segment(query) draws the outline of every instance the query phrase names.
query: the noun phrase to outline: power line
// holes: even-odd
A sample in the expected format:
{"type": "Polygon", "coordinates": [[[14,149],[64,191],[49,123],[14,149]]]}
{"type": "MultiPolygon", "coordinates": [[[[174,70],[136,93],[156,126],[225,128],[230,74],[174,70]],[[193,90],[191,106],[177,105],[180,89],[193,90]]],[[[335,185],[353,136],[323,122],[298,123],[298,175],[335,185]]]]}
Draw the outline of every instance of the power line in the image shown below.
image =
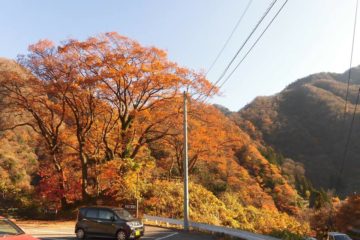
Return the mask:
{"type": "Polygon", "coordinates": [[[358,4],[358,0],[356,2],[356,4],[355,15],[353,31],[352,43],[351,50],[350,61],[350,65],[348,74],[348,78],[347,85],[346,94],[344,110],[344,120],[345,120],[347,109],[348,96],[349,92],[349,87],[351,78],[352,62],[353,58],[353,54],[355,39],[356,30],[357,18],[358,4]]]}
{"type": "Polygon", "coordinates": [[[208,70],[207,69],[206,75],[211,71],[215,64],[218,60],[227,46],[238,27],[242,21],[249,8],[253,1],[254,0],[249,0],[249,1],[245,9],[238,20],[230,35],[229,36],[221,49],[217,55],[215,59],[212,63],[208,70]]]}
{"type": "Polygon", "coordinates": [[[228,70],[239,54],[245,46],[246,44],[255,32],[265,18],[277,1],[278,0],[274,0],[269,6],[258,22],[249,35],[238,50],[231,60],[228,64],[223,72],[215,83],[215,85],[222,79],[228,70]]]}
{"type": "Polygon", "coordinates": [[[231,72],[222,83],[219,87],[219,89],[227,82],[237,69],[242,63],[253,49],[265,33],[269,28],[276,18],[280,13],[285,6],[287,4],[288,0],[286,0],[271,20],[266,27],[259,36],[248,51],[247,52],[241,60],[231,72]]]}
{"type": "Polygon", "coordinates": [[[265,12],[255,26],[249,35],[238,50],[229,63],[223,72],[217,80],[212,86],[206,95],[205,98],[204,103],[212,91],[215,87],[221,80],[224,76],[234,61],[245,46],[246,44],[255,32],[259,26],[271,10],[277,1],[278,0],[273,0],[265,12]]]}
{"type": "MultiPolygon", "coordinates": [[[[339,188],[341,176],[342,176],[344,169],[345,163],[347,159],[348,150],[351,138],[353,125],[355,117],[357,105],[358,105],[360,92],[360,87],[359,89],[354,110],[349,130],[346,141],[341,164],[335,187],[339,188]]],[[[358,4],[358,0],[356,2],[355,14],[353,30],[352,43],[351,48],[350,61],[350,65],[348,73],[348,77],[346,93],[344,111],[343,119],[345,125],[347,109],[350,83],[351,79],[352,63],[353,57],[353,53],[355,41],[356,30],[357,18],[358,4]]]]}
{"type": "Polygon", "coordinates": [[[340,179],[343,173],[346,160],[347,160],[347,156],[350,142],[352,134],[352,131],[356,114],[358,103],[359,105],[360,91],[360,87],[357,94],[357,96],[356,101],[351,121],[350,126],[348,133],[344,151],[340,169],[339,172],[339,174],[337,180],[336,187],[339,187],[340,181],[340,179]]]}

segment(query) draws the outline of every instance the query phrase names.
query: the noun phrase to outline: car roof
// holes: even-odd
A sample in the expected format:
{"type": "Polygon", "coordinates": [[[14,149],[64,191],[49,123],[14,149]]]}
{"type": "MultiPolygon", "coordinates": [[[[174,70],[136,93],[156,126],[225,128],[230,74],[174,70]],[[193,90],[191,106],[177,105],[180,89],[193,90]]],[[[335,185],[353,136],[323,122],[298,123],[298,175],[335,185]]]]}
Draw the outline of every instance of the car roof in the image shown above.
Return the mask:
{"type": "Polygon", "coordinates": [[[80,209],[91,209],[89,208],[98,209],[104,209],[119,210],[124,208],[113,206],[105,206],[99,205],[101,206],[86,206],[78,208],[80,209]]]}

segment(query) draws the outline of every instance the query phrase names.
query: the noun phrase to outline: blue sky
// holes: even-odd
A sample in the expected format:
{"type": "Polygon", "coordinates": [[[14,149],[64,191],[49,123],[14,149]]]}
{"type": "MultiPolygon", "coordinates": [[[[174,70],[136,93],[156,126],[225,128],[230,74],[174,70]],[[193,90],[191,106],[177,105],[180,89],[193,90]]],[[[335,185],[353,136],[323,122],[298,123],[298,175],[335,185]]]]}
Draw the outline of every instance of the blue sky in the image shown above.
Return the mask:
{"type": "MultiPolygon", "coordinates": [[[[135,39],[144,45],[152,45],[167,50],[170,59],[194,70],[205,70],[210,66],[248,2],[248,0],[133,0],[129,1],[115,0],[12,0],[2,2],[0,6],[0,57],[16,58],[17,54],[25,54],[28,45],[45,38],[57,42],[69,38],[83,39],[103,32],[116,31],[123,35],[135,39]]],[[[235,112],[259,95],[271,95],[280,91],[287,85],[297,79],[321,71],[343,72],[348,68],[349,62],[355,6],[355,0],[289,0],[287,5],[268,31],[246,60],[221,90],[223,95],[212,98],[211,102],[222,104],[235,112]]],[[[216,81],[228,62],[235,53],[270,3],[270,0],[254,0],[237,31],[220,59],[208,76],[209,81],[216,81]]],[[[360,65],[360,39],[356,37],[353,65],[360,65]]],[[[285,0],[278,0],[277,7],[285,0]]],[[[360,34],[360,22],[356,33],[360,34]]]]}

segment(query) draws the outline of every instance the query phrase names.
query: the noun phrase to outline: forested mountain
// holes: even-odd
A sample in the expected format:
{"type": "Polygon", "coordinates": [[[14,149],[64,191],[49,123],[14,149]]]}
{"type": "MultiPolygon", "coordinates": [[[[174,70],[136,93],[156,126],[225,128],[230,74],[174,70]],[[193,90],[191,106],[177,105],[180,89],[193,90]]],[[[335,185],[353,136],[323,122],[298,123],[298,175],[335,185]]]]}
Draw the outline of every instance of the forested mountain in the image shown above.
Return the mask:
{"type": "Polygon", "coordinates": [[[135,41],[112,32],[83,41],[69,40],[56,47],[51,41],[42,41],[31,46],[29,54],[18,59],[20,67],[10,60],[2,60],[0,67],[1,110],[0,191],[5,192],[7,186],[18,186],[18,193],[0,195],[2,207],[37,207],[40,212],[43,204],[51,205],[63,210],[75,208],[80,204],[92,204],[99,200],[111,204],[121,204],[134,201],[137,195],[140,199],[140,208],[146,213],[178,218],[182,218],[181,183],[183,151],[182,138],[182,91],[187,88],[189,95],[189,140],[190,192],[190,216],[195,221],[223,225],[265,233],[276,231],[288,231],[298,234],[305,234],[310,230],[302,211],[309,206],[318,206],[322,200],[322,194],[313,189],[304,176],[304,169],[302,165],[284,157],[239,127],[220,110],[198,100],[213,87],[201,74],[181,67],[167,59],[166,53],[153,47],[144,47],[135,41]],[[10,201],[21,195],[22,202],[10,201]]]}
{"type": "Polygon", "coordinates": [[[269,144],[284,155],[304,164],[306,170],[306,174],[316,186],[326,189],[336,189],[338,193],[345,195],[354,192],[358,192],[360,188],[360,141],[360,130],[359,107],[357,110],[349,144],[348,152],[344,159],[345,146],[360,84],[360,67],[356,67],[351,70],[351,79],[346,112],[345,105],[347,83],[349,70],[341,74],[333,73],[322,73],[314,74],[296,81],[274,96],[264,97],[259,97],[239,111],[231,116],[239,126],[243,126],[251,136],[269,144]],[[343,160],[344,164],[343,173],[341,169],[343,160]],[[254,128],[245,127],[251,124],[254,128]]]}

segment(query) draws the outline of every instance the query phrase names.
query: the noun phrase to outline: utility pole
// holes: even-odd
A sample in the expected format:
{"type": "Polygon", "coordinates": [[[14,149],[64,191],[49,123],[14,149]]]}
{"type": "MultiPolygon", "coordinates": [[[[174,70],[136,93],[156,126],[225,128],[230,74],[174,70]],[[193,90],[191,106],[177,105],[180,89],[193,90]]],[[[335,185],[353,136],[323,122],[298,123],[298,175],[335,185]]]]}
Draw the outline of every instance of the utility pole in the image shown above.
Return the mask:
{"type": "Polygon", "coordinates": [[[183,109],[184,117],[184,160],[183,164],[184,184],[184,229],[185,231],[189,231],[189,205],[188,184],[188,142],[187,121],[187,94],[184,90],[184,111],[183,109]]]}
{"type": "Polygon", "coordinates": [[[140,217],[139,216],[139,210],[138,197],[139,199],[138,194],[138,187],[139,177],[139,173],[137,173],[136,186],[136,218],[140,217]]]}

